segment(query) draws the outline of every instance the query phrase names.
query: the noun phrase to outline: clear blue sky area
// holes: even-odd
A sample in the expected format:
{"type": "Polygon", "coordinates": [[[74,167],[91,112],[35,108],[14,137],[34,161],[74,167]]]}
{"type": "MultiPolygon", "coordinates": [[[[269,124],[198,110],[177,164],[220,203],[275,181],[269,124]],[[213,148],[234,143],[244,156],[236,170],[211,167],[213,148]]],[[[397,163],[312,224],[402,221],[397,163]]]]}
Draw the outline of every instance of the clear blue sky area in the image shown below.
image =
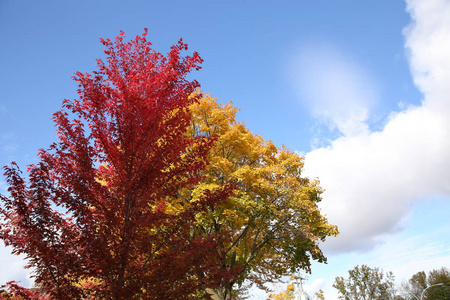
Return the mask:
{"type": "Polygon", "coordinates": [[[204,59],[203,70],[192,75],[202,83],[202,89],[223,101],[232,100],[241,110],[239,117],[255,132],[277,143],[302,152],[310,150],[311,126],[314,122],[295,94],[288,72],[292,60],[299,48],[311,44],[331,44],[369,69],[374,79],[381,86],[380,113],[396,108],[390,99],[407,99],[416,103],[419,99],[411,83],[401,32],[409,20],[402,1],[152,1],[4,1],[0,2],[1,65],[0,82],[0,101],[4,114],[0,120],[3,132],[16,134],[16,145],[31,154],[34,148],[45,147],[53,140],[51,114],[59,109],[62,99],[76,97],[74,83],[70,78],[75,71],[89,72],[95,69],[95,59],[103,56],[99,38],[113,38],[123,29],[130,38],[142,33],[144,27],[149,27],[149,37],[156,49],[164,53],[181,37],[189,44],[191,50],[199,52],[204,59]]]}

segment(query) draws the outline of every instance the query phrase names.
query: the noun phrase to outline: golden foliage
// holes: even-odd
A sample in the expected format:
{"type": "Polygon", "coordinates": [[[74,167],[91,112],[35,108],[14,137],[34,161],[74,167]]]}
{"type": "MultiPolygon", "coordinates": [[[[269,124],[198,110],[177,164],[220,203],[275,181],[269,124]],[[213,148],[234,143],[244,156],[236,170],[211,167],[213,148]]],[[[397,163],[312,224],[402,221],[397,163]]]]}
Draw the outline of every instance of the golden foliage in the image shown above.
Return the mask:
{"type": "Polygon", "coordinates": [[[242,123],[236,121],[237,110],[231,102],[220,104],[208,94],[204,94],[199,102],[191,105],[192,123],[189,134],[193,136],[206,136],[215,138],[215,145],[208,155],[209,164],[205,172],[203,181],[193,192],[184,195],[192,201],[201,196],[204,190],[216,188],[226,183],[234,183],[236,187],[234,194],[226,203],[216,208],[209,213],[198,216],[198,224],[202,232],[214,232],[232,235],[230,243],[225,246],[226,267],[232,268],[237,266],[241,268],[241,273],[234,283],[241,283],[245,278],[262,287],[263,282],[273,281],[300,268],[309,271],[311,258],[323,262],[327,261],[319,248],[318,241],[323,241],[329,236],[338,235],[337,227],[328,223],[326,217],[322,215],[317,205],[321,200],[322,189],[317,181],[302,176],[304,158],[283,146],[279,148],[272,143],[253,133],[242,123]]]}
{"type": "Polygon", "coordinates": [[[294,292],[295,288],[293,284],[292,283],[287,286],[286,290],[278,294],[269,294],[269,299],[279,300],[283,300],[294,299],[294,292]]]}

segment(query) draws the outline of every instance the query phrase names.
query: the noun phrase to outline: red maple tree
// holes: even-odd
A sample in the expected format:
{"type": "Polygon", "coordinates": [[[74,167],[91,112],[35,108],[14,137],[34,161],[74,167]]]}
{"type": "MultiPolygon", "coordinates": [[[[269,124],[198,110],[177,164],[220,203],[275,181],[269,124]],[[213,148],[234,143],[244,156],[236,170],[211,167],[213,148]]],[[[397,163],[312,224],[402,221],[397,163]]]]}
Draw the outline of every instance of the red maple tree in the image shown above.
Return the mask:
{"type": "MultiPolygon", "coordinates": [[[[46,150],[39,150],[40,163],[28,167],[28,182],[24,179],[16,163],[4,168],[10,196],[1,195],[0,222],[0,237],[6,245],[13,246],[13,254],[25,254],[41,292],[51,299],[184,299],[199,298],[206,287],[212,287],[228,275],[220,272],[220,261],[217,251],[221,236],[208,235],[194,236],[192,229],[197,213],[206,211],[230,195],[231,187],[226,186],[214,192],[206,191],[200,201],[181,203],[183,209],[175,211],[168,208],[178,192],[196,185],[207,162],[205,157],[214,140],[203,137],[189,138],[185,131],[190,123],[189,105],[197,101],[201,95],[192,92],[200,85],[185,78],[191,70],[200,68],[202,58],[195,52],[190,56],[180,55],[188,47],[180,40],[166,56],[152,49],[146,38],[147,28],[144,34],[126,43],[122,31],[115,41],[100,39],[106,47],[106,61],[97,60],[98,70],[91,74],[77,72],[74,77],[78,84],[79,99],[64,101],[62,110],[54,114],[59,141],[46,150]]],[[[14,290],[19,296],[20,288],[15,285],[14,290]]]]}

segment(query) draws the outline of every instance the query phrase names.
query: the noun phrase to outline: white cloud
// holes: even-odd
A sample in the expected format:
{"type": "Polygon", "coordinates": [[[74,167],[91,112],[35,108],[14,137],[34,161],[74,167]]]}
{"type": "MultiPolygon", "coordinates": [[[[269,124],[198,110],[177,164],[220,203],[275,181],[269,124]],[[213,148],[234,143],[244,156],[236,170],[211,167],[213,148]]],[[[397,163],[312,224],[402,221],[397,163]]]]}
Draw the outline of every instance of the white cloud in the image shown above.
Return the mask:
{"type": "Polygon", "coordinates": [[[293,75],[296,88],[302,101],[309,107],[318,119],[326,124],[331,131],[336,130],[347,136],[357,135],[369,131],[366,122],[369,116],[369,111],[377,102],[377,90],[376,85],[367,73],[355,62],[332,45],[311,45],[303,47],[297,57],[295,57],[290,71],[293,75]]]}
{"type": "MultiPolygon", "coordinates": [[[[442,0],[408,1],[408,10],[411,14],[413,22],[405,31],[406,45],[410,53],[411,67],[415,82],[424,94],[424,99],[421,107],[412,107],[391,116],[381,132],[369,132],[366,124],[368,112],[375,98],[369,89],[364,89],[368,81],[362,76],[348,76],[349,70],[353,70],[353,75],[365,73],[352,66],[348,67],[344,58],[342,67],[334,69],[338,72],[343,71],[345,80],[357,80],[347,90],[334,92],[335,84],[325,74],[321,74],[322,63],[318,63],[318,71],[311,73],[312,84],[310,94],[317,103],[312,105],[313,112],[320,117],[320,110],[329,105],[333,108],[339,108],[329,118],[344,135],[334,141],[327,147],[314,150],[306,155],[305,171],[307,175],[320,178],[322,186],[326,189],[322,206],[331,223],[336,224],[340,227],[341,235],[325,244],[325,249],[332,252],[361,251],[371,249],[382,241],[385,234],[396,232],[401,228],[402,220],[410,211],[416,201],[424,197],[450,195],[450,120],[450,20],[450,2],[442,0]],[[344,112],[340,110],[339,97],[349,95],[343,103],[344,112]],[[317,86],[318,78],[323,77],[323,86],[317,86]],[[332,98],[330,103],[322,99],[328,95],[332,98]]],[[[332,77],[339,78],[339,73],[332,77]]],[[[331,64],[325,60],[324,65],[331,64]]],[[[325,115],[329,114],[325,108],[325,115]]]]}
{"type": "Polygon", "coordinates": [[[29,270],[24,271],[24,267],[26,263],[24,259],[24,255],[19,256],[15,256],[11,255],[11,247],[5,247],[3,243],[0,243],[0,264],[2,268],[0,272],[0,285],[4,284],[9,281],[16,281],[20,282],[20,285],[26,287],[31,287],[33,281],[29,279],[30,274],[29,270]]]}
{"type": "Polygon", "coordinates": [[[320,290],[322,289],[323,290],[325,286],[325,282],[323,278],[320,278],[315,280],[310,284],[304,284],[304,290],[308,295],[312,296],[320,290]]]}
{"type": "Polygon", "coordinates": [[[450,101],[442,101],[442,98],[447,98],[449,86],[448,82],[450,69],[450,17],[450,5],[448,0],[407,0],[407,10],[411,15],[413,21],[410,26],[405,29],[406,45],[410,52],[410,63],[415,83],[428,98],[427,101],[431,105],[439,106],[444,105],[448,108],[450,101]]]}
{"type": "Polygon", "coordinates": [[[450,166],[450,156],[447,150],[450,149],[450,124],[443,114],[422,107],[409,110],[393,116],[382,132],[378,132],[351,137],[343,137],[334,141],[330,147],[318,149],[306,155],[306,172],[319,177],[324,188],[326,189],[322,206],[331,222],[340,226],[341,236],[328,243],[328,249],[339,251],[346,251],[354,249],[364,250],[377,242],[380,235],[396,230],[402,217],[409,212],[414,201],[422,197],[447,194],[450,180],[447,170],[450,166]]]}

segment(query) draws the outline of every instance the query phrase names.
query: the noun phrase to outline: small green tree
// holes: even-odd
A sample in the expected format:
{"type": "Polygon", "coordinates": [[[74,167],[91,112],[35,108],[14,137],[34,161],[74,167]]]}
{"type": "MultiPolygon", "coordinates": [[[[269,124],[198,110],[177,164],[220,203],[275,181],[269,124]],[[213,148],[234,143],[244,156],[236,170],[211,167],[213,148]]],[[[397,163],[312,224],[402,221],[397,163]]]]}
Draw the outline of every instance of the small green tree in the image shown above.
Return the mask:
{"type": "Polygon", "coordinates": [[[406,282],[402,285],[403,293],[404,297],[407,299],[420,299],[422,293],[425,288],[427,288],[427,281],[426,277],[427,277],[426,273],[424,271],[420,271],[415,274],[410,278],[408,282],[406,282]]]}
{"type": "Polygon", "coordinates": [[[430,271],[428,277],[428,282],[429,286],[438,284],[443,282],[443,285],[434,287],[429,289],[426,293],[427,298],[423,297],[426,299],[431,300],[446,299],[450,299],[450,269],[442,267],[441,269],[435,270],[430,271]]]}
{"type": "Polygon", "coordinates": [[[390,272],[384,273],[380,268],[371,268],[366,265],[357,266],[352,270],[348,270],[349,276],[346,280],[342,277],[336,277],[333,287],[337,289],[340,294],[339,299],[350,300],[371,300],[375,299],[382,300],[394,299],[394,275],[390,272]]]}
{"type": "Polygon", "coordinates": [[[421,299],[422,294],[423,292],[423,299],[430,300],[450,299],[450,270],[444,267],[436,270],[429,271],[428,275],[423,271],[418,272],[411,277],[407,283],[403,284],[403,295],[406,299],[410,300],[415,299],[421,299]],[[444,284],[442,285],[436,285],[438,284],[444,284]],[[425,288],[427,291],[424,292],[425,288]]]}

